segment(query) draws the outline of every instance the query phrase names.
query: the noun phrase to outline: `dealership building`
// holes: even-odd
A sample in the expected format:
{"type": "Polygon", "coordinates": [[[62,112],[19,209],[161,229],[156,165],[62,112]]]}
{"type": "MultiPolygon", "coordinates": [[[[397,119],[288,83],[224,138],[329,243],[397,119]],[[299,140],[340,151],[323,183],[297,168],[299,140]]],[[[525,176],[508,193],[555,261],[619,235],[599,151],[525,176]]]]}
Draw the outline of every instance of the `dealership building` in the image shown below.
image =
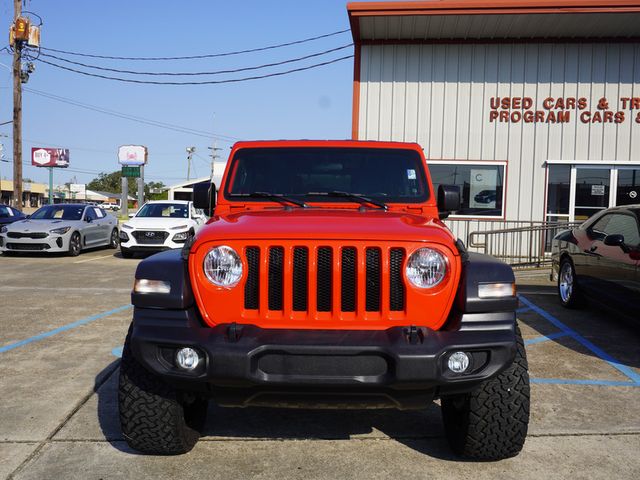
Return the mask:
{"type": "Polygon", "coordinates": [[[447,222],[460,237],[473,230],[497,229],[533,222],[580,221],[607,207],[640,202],[640,0],[444,0],[438,1],[349,3],[347,7],[355,46],[353,94],[353,139],[418,142],[425,150],[434,184],[457,184],[463,193],[463,208],[447,222]]]}

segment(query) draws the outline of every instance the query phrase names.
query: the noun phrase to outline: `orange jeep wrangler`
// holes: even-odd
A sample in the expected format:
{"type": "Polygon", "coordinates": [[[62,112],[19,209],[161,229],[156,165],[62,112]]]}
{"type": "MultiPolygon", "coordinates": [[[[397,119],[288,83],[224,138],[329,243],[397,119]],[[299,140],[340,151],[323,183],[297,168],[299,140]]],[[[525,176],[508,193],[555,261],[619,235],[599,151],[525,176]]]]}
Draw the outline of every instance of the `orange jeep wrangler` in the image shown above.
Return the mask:
{"type": "Polygon", "coordinates": [[[232,149],[219,193],[210,182],[194,186],[194,207],[206,210],[212,218],[180,251],[162,252],[138,264],[132,297],[134,318],[124,345],[119,382],[119,408],[122,433],[132,449],[151,454],[180,454],[194,447],[205,421],[209,398],[224,406],[263,406],[317,408],[380,408],[421,409],[440,399],[445,430],[452,449],[458,454],[477,459],[500,459],[517,455],[525,441],[529,417],[529,383],[525,351],[515,317],[517,302],[512,268],[491,257],[468,252],[440,220],[460,207],[460,189],[442,185],[434,193],[423,151],[418,144],[357,141],[274,141],[236,143],[232,149]]]}

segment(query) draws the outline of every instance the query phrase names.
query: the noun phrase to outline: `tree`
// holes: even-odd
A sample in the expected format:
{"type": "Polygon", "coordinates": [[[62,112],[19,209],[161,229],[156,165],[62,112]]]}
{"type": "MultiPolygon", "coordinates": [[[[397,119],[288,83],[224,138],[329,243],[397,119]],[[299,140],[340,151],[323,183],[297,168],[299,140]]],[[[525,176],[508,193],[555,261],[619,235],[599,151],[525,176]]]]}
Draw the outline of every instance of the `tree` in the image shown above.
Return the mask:
{"type": "MultiPolygon", "coordinates": [[[[110,173],[100,173],[97,178],[88,183],[86,188],[89,190],[113,193],[122,193],[121,184],[121,171],[117,171],[110,173]]],[[[146,199],[167,199],[166,191],[162,190],[166,187],[163,182],[152,182],[145,183],[144,189],[146,199]]],[[[137,178],[128,178],[128,192],[130,196],[135,196],[137,192],[137,178]]]]}
{"type": "MultiPolygon", "coordinates": [[[[87,184],[87,189],[95,191],[99,191],[113,193],[122,193],[121,182],[121,171],[117,171],[110,173],[100,173],[97,177],[87,184]]],[[[128,178],[128,187],[130,195],[134,194],[137,190],[135,178],[128,178]]]]}

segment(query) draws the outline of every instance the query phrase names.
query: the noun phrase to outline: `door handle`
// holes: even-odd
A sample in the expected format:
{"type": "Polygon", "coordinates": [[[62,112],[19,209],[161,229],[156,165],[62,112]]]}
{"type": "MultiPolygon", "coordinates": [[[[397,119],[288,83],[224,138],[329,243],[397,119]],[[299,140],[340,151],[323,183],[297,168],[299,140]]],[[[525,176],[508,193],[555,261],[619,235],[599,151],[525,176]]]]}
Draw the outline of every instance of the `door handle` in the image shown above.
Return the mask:
{"type": "Polygon", "coordinates": [[[597,250],[598,246],[596,245],[592,245],[589,250],[591,252],[595,252],[597,250]]]}

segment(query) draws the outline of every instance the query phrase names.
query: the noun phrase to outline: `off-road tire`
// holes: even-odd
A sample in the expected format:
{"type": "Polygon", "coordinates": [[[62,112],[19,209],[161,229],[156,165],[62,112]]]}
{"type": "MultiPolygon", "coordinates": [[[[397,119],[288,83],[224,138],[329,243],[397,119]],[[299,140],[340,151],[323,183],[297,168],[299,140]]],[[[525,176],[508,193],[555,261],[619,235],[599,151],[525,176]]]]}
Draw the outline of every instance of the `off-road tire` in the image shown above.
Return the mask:
{"type": "Polygon", "coordinates": [[[133,252],[131,252],[129,248],[124,247],[120,246],[120,252],[122,257],[126,259],[128,259],[133,258],[133,252]]]}
{"type": "Polygon", "coordinates": [[[206,419],[207,399],[181,392],[168,385],[137,362],[133,356],[129,345],[130,331],[124,345],[120,371],[118,398],[120,423],[124,438],[130,447],[142,453],[161,455],[175,455],[189,452],[197,442],[206,419]]]}
{"type": "Polygon", "coordinates": [[[82,238],[78,232],[73,232],[69,240],[68,255],[74,257],[80,255],[82,248],[82,238]]]}
{"type": "Polygon", "coordinates": [[[485,382],[472,393],[442,399],[442,412],[446,435],[452,449],[456,454],[477,460],[494,461],[516,456],[521,450],[524,444],[528,428],[530,400],[530,389],[526,354],[519,328],[516,325],[517,354],[512,365],[496,377],[485,382]]]}
{"type": "Polygon", "coordinates": [[[118,231],[115,227],[111,232],[110,241],[108,247],[112,249],[117,249],[119,245],[119,236],[118,231]]]}
{"type": "Polygon", "coordinates": [[[569,258],[563,258],[560,264],[558,279],[558,296],[563,307],[571,309],[581,308],[584,304],[584,298],[577,280],[575,269],[574,265],[569,258]],[[570,287],[567,285],[570,280],[570,287]]]}

